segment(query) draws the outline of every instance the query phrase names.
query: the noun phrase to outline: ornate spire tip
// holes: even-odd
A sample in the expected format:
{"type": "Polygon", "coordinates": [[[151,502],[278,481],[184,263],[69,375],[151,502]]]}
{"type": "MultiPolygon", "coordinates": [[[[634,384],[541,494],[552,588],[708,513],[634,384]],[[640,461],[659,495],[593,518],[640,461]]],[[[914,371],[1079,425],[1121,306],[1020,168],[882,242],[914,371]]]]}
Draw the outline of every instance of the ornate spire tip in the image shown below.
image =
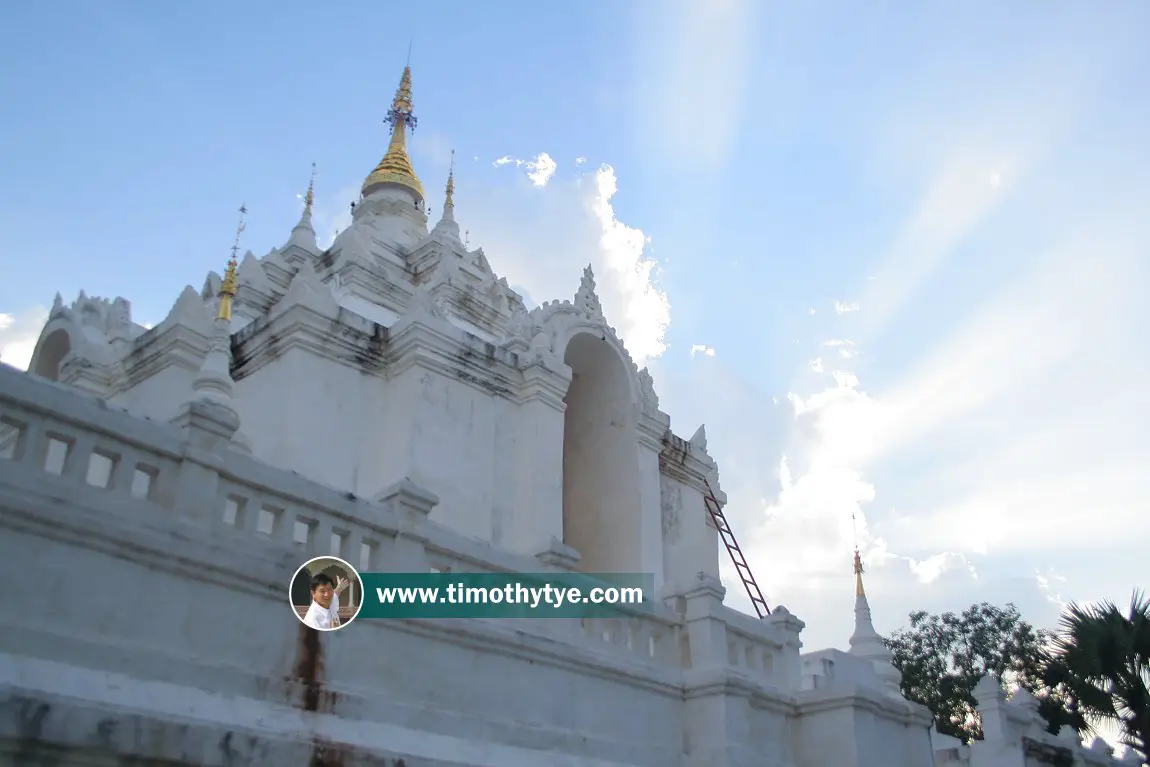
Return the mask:
{"type": "Polygon", "coordinates": [[[455,152],[454,148],[451,152],[451,157],[449,169],[449,174],[446,187],[446,205],[453,205],[454,180],[454,164],[455,152]]]}
{"type": "Polygon", "coordinates": [[[237,291],[237,255],[239,248],[240,237],[246,226],[244,219],[247,212],[246,204],[242,204],[239,210],[240,215],[231,252],[231,257],[228,262],[219,292],[219,305],[217,313],[217,320],[231,320],[232,301],[237,291]]]}
{"type": "Polygon", "coordinates": [[[316,164],[313,162],[311,166],[311,175],[309,181],[309,185],[304,199],[306,208],[310,211],[313,205],[314,199],[314,182],[316,174],[316,164]]]}
{"type": "Polygon", "coordinates": [[[387,152],[384,157],[364,182],[361,193],[366,197],[382,185],[392,185],[409,188],[415,195],[417,204],[424,199],[422,186],[414,171],[406,149],[406,129],[414,130],[418,122],[413,113],[411,73],[411,69],[408,65],[404,70],[393,101],[385,120],[391,127],[391,138],[387,152]]]}
{"type": "Polygon", "coordinates": [[[395,130],[401,126],[414,130],[418,122],[413,113],[413,98],[410,66],[406,66],[401,77],[400,83],[396,91],[391,108],[387,114],[386,120],[395,130]]]}
{"type": "Polygon", "coordinates": [[[856,592],[856,597],[865,597],[865,591],[862,578],[864,570],[860,554],[856,547],[854,554],[854,568],[856,592]]]}
{"type": "Polygon", "coordinates": [[[235,239],[231,250],[232,254],[232,260],[235,260],[239,247],[240,236],[246,227],[244,219],[247,212],[246,203],[241,205],[238,212],[240,214],[235,235],[235,239]]]}

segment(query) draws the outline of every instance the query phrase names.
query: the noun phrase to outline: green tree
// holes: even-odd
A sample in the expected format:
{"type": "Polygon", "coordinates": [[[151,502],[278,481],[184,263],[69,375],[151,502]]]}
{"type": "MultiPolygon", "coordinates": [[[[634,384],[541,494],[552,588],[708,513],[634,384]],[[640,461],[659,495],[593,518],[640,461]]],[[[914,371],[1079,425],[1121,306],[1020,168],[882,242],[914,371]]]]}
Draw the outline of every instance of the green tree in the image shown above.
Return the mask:
{"type": "Polygon", "coordinates": [[[1120,729],[1122,741],[1136,751],[1145,763],[1150,761],[1150,602],[1142,592],[1135,590],[1127,613],[1109,601],[1093,606],[1069,605],[1061,617],[1060,630],[1046,659],[1045,679],[1048,684],[1065,690],[1088,720],[1115,722],[1120,729]]]}
{"type": "Polygon", "coordinates": [[[1065,724],[1082,731],[1086,723],[1075,710],[1064,688],[1049,685],[1043,675],[1045,655],[1043,649],[1052,639],[1051,632],[1036,629],[1023,619],[1013,603],[1002,608],[986,603],[974,604],[959,615],[952,612],[937,615],[917,610],[909,615],[909,627],[896,632],[885,641],[902,676],[901,690],[906,699],[923,704],[933,713],[936,727],[940,733],[956,737],[966,743],[983,737],[972,691],[981,678],[988,673],[996,675],[1006,685],[1017,685],[1034,694],[1040,705],[1039,712],[1047,722],[1047,730],[1055,734],[1065,724]]]}

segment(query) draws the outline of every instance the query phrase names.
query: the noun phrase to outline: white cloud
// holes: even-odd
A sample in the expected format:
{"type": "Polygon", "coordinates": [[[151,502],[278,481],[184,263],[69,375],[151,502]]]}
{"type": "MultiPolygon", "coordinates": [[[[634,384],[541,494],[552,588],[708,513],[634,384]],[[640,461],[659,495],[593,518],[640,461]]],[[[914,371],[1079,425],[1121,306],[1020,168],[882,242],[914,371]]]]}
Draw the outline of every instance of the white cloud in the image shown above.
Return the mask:
{"type": "Polygon", "coordinates": [[[1035,571],[1035,578],[1037,585],[1048,601],[1060,607],[1064,605],[1065,601],[1059,592],[1060,584],[1066,584],[1066,578],[1057,574],[1052,567],[1047,569],[1046,573],[1035,571]]]}
{"type": "Polygon", "coordinates": [[[524,160],[506,156],[501,157],[492,164],[497,167],[511,164],[525,169],[527,176],[535,187],[545,187],[554,175],[557,169],[557,163],[545,152],[540,154],[533,160],[524,160]]]}
{"type": "Polygon", "coordinates": [[[858,351],[854,341],[847,339],[831,339],[823,342],[821,346],[835,349],[837,353],[842,359],[847,360],[852,359],[858,355],[858,351]]]}
{"type": "Polygon", "coordinates": [[[587,158],[582,156],[575,159],[576,166],[577,165],[581,165],[587,162],[587,158]]]}
{"type": "Polygon", "coordinates": [[[27,369],[41,331],[48,317],[49,310],[42,306],[35,306],[12,313],[0,312],[0,362],[22,369],[27,369]]]}
{"type": "Polygon", "coordinates": [[[700,344],[691,345],[690,354],[693,357],[699,354],[711,357],[715,356],[715,350],[708,346],[700,344]]]}
{"type": "Polygon", "coordinates": [[[813,359],[809,363],[809,367],[811,371],[816,373],[820,373],[824,372],[824,366],[823,361],[821,357],[813,359]]]}
{"type": "MultiPolygon", "coordinates": [[[[612,202],[620,187],[615,171],[609,164],[583,170],[573,178],[554,178],[538,192],[531,188],[484,185],[481,178],[457,177],[456,215],[462,226],[470,227],[472,246],[482,246],[496,272],[514,284],[524,286],[538,302],[572,297],[577,289],[582,270],[590,261],[607,318],[614,325],[637,365],[658,357],[666,348],[665,333],[670,320],[670,305],[665,293],[657,286],[659,265],[648,252],[649,238],[642,230],[618,220],[612,202]]],[[[520,165],[516,157],[505,157],[501,165],[520,165]]]]}
{"type": "Polygon", "coordinates": [[[859,303],[848,303],[837,301],[834,304],[834,309],[835,313],[841,315],[843,314],[857,312],[859,309],[859,303]]]}
{"type": "Polygon", "coordinates": [[[925,584],[929,584],[935,582],[947,571],[958,569],[966,569],[972,576],[977,577],[977,573],[964,554],[958,552],[948,551],[936,554],[919,561],[912,558],[906,558],[912,572],[919,581],[925,584]]]}
{"type": "Polygon", "coordinates": [[[614,168],[603,164],[594,174],[595,190],[590,206],[601,228],[599,248],[620,292],[627,298],[623,324],[631,353],[638,363],[659,356],[666,348],[664,334],[670,322],[670,304],[665,293],[654,286],[653,278],[656,262],[644,254],[648,239],[642,230],[627,226],[616,218],[611,202],[619,187],[614,168]]]}

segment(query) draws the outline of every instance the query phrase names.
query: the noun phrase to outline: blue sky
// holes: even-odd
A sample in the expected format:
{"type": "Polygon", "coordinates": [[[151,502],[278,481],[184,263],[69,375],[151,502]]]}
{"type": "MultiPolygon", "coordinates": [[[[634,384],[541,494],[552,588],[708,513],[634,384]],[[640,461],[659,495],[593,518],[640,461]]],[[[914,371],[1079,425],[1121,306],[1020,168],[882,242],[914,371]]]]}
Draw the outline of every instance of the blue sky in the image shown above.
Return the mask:
{"type": "MultiPolygon", "coordinates": [[[[607,312],[635,355],[651,366],[664,407],[683,437],[705,421],[735,524],[771,603],[783,602],[808,622],[807,648],[844,644],[851,624],[851,514],[858,522],[878,629],[896,629],[911,609],[960,609],[977,600],[1015,601],[1037,625],[1053,625],[1062,600],[1118,599],[1145,582],[1150,488],[1145,287],[1150,283],[1150,50],[1143,44],[1150,6],[1140,2],[893,3],[774,3],[745,0],[608,3],[342,3],[338,12],[305,2],[161,4],[125,1],[13,5],[2,21],[21,35],[0,49],[0,225],[7,234],[0,297],[0,353],[13,363],[29,353],[55,291],[127,297],[137,323],[159,322],[183,287],[224,266],[241,201],[251,210],[243,244],[260,256],[288,239],[313,162],[318,163],[316,221],[323,241],[347,223],[347,206],[387,145],[383,120],[411,42],[418,130],[410,148],[436,214],[452,148],[457,152],[457,218],[497,271],[538,301],[573,296],[584,264],[593,263],[607,312]]],[[[746,605],[737,581],[729,582],[732,603],[746,605]]]]}

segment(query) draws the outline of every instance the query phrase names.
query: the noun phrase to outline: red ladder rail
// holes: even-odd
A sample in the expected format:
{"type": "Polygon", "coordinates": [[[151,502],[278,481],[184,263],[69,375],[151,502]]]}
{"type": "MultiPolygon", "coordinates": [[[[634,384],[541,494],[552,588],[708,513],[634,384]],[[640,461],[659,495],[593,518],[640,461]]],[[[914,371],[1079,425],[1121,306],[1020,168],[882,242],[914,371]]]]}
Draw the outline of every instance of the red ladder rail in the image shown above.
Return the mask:
{"type": "Polygon", "coordinates": [[[770,610],[731,529],[708,481],[704,480],[706,491],[704,495],[704,503],[714,523],[749,596],[759,618],[764,618],[770,615],[770,610]]]}

